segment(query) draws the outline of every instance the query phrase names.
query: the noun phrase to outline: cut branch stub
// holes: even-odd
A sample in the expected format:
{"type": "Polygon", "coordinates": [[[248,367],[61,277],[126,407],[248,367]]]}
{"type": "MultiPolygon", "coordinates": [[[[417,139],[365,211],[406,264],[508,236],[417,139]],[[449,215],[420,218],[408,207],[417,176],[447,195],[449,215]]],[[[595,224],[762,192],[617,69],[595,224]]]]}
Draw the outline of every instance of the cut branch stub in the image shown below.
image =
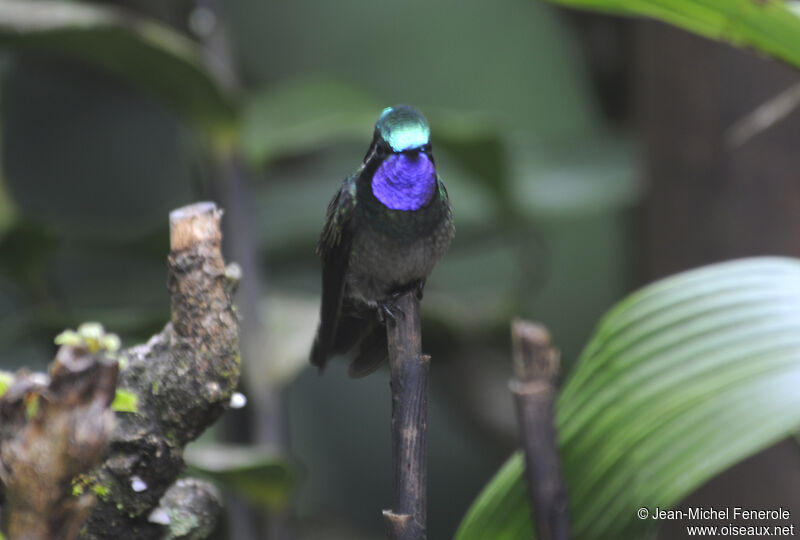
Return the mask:
{"type": "Polygon", "coordinates": [[[509,384],[514,395],[520,432],[526,463],[526,480],[532,504],[532,511],[538,539],[543,540],[568,540],[570,536],[567,495],[561,472],[554,418],[555,381],[559,367],[559,353],[551,346],[549,332],[542,325],[517,319],[512,322],[511,330],[514,372],[516,377],[509,384]]]}
{"type": "Polygon", "coordinates": [[[172,331],[170,337],[170,351],[172,358],[165,376],[175,379],[187,377],[195,381],[174,381],[172,392],[162,394],[170,413],[161,417],[180,428],[182,444],[193,440],[222,413],[238,383],[240,363],[238,344],[238,326],[232,303],[233,290],[238,283],[239,272],[235,265],[227,270],[221,254],[221,238],[220,221],[222,213],[213,203],[198,203],[173,211],[170,215],[170,232],[172,249],[168,258],[169,270],[168,287],[172,305],[172,331]]]}

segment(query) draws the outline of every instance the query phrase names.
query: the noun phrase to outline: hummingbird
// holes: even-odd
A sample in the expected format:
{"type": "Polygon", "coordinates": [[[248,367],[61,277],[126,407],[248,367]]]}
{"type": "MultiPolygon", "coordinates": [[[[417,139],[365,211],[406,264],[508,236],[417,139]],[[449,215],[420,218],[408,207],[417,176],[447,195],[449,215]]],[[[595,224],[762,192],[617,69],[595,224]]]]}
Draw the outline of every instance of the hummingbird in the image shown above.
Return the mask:
{"type": "Polygon", "coordinates": [[[421,113],[407,104],[384,108],[376,123],[372,142],[360,167],[346,179],[328,206],[325,224],[317,244],[317,252],[322,261],[322,299],[319,324],[311,355],[311,363],[322,370],[330,356],[356,351],[348,370],[352,378],[363,377],[381,366],[388,359],[387,338],[384,323],[387,316],[393,317],[392,300],[409,291],[414,291],[421,300],[425,281],[449,247],[455,233],[452,210],[444,183],[437,173],[431,147],[429,124],[421,113]]]}

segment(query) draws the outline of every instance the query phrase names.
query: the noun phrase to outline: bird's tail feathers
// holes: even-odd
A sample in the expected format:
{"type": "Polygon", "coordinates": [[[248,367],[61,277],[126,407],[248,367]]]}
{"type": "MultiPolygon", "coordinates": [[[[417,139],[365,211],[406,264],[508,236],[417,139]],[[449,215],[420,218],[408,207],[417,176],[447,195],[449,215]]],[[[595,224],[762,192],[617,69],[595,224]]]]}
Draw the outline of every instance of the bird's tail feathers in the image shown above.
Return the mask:
{"type": "Polygon", "coordinates": [[[345,354],[351,351],[355,351],[355,356],[350,365],[348,372],[350,377],[357,378],[364,377],[378,368],[388,359],[388,353],[385,327],[378,320],[376,309],[353,303],[343,305],[342,311],[339,315],[334,339],[332,344],[328,345],[323,344],[320,338],[323,334],[322,328],[318,329],[317,335],[312,348],[310,359],[312,364],[322,372],[329,358],[338,354],[345,354]]]}
{"type": "Polygon", "coordinates": [[[384,326],[375,321],[370,331],[358,344],[358,350],[356,355],[349,365],[348,373],[351,378],[360,378],[370,374],[376,370],[388,360],[388,351],[386,330],[384,326]]]}

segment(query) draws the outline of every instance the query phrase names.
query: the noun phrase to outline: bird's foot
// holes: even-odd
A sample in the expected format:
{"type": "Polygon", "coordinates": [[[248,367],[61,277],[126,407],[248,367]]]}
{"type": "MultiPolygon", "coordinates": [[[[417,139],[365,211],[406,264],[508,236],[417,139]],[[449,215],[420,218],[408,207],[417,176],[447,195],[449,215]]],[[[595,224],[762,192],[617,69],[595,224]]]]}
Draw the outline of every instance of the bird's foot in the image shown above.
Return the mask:
{"type": "Polygon", "coordinates": [[[378,310],[378,319],[381,324],[386,324],[387,321],[394,321],[405,316],[402,310],[397,307],[396,302],[399,295],[393,294],[385,299],[377,302],[378,310]]]}
{"type": "Polygon", "coordinates": [[[405,316],[404,312],[397,306],[397,301],[404,292],[393,292],[386,298],[377,302],[378,310],[378,319],[381,324],[386,324],[387,321],[394,321],[405,316]]]}
{"type": "Polygon", "coordinates": [[[425,284],[425,279],[421,279],[413,282],[413,287],[416,297],[420,302],[423,298],[423,292],[425,284]]]}
{"type": "Polygon", "coordinates": [[[418,300],[422,300],[425,280],[421,279],[413,282],[392,292],[389,296],[382,300],[377,302],[378,310],[378,318],[381,324],[385,324],[387,320],[395,321],[399,318],[405,317],[405,313],[397,307],[397,301],[400,297],[409,292],[413,292],[418,300]]]}

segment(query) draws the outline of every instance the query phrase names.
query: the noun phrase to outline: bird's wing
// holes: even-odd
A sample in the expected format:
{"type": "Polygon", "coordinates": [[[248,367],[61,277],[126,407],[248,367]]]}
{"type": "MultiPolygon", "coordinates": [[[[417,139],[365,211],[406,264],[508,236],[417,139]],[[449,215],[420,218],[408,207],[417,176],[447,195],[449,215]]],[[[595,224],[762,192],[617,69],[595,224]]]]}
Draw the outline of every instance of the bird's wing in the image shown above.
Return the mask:
{"type": "Polygon", "coordinates": [[[440,198],[444,205],[448,210],[448,218],[452,220],[452,208],[449,201],[449,196],[445,185],[441,177],[437,173],[437,183],[438,193],[440,198]]]}
{"type": "Polygon", "coordinates": [[[327,359],[334,351],[338,324],[341,312],[345,280],[353,237],[353,219],[356,203],[356,183],[360,170],[347,179],[328,206],[326,221],[317,246],[317,251],[323,262],[322,279],[322,300],[319,326],[311,355],[311,363],[322,369],[327,359]]]}

